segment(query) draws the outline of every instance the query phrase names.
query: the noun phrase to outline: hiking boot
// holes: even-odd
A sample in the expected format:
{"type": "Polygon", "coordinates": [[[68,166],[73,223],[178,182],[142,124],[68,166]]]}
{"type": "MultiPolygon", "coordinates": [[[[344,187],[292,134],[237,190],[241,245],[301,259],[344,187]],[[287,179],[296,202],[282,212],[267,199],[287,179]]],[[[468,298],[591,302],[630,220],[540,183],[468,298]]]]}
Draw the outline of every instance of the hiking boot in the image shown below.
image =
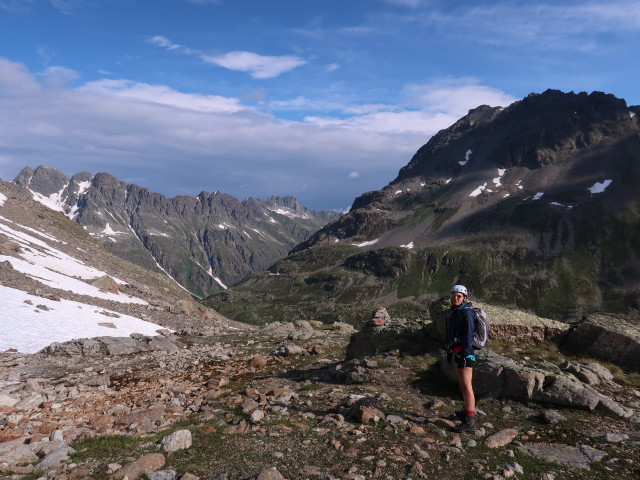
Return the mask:
{"type": "Polygon", "coordinates": [[[461,421],[465,419],[466,417],[466,411],[464,410],[458,410],[460,411],[455,411],[453,414],[453,418],[461,421]]]}
{"type": "Polygon", "coordinates": [[[460,432],[474,432],[475,430],[475,423],[473,417],[469,417],[465,416],[465,418],[457,425],[453,428],[455,431],[460,432]]]}

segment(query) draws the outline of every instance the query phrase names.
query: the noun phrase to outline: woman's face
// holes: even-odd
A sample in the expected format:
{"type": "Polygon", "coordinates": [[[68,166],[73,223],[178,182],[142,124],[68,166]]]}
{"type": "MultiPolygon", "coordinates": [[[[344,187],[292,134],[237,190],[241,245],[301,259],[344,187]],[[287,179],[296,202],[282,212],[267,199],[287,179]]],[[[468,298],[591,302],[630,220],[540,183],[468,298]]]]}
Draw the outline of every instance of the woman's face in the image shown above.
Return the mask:
{"type": "Polygon", "coordinates": [[[450,297],[451,305],[454,306],[458,307],[459,306],[463,303],[464,299],[465,298],[463,294],[455,292],[452,292],[450,297]]]}

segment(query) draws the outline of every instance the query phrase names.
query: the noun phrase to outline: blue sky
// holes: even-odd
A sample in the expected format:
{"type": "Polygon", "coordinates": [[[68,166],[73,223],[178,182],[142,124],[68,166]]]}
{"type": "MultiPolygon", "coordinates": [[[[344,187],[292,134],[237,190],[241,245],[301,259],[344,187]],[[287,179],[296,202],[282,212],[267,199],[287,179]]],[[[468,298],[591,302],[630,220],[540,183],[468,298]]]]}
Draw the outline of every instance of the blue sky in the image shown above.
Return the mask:
{"type": "Polygon", "coordinates": [[[571,1],[297,0],[0,0],[0,178],[11,181],[23,166],[48,165],[68,174],[104,171],[170,197],[217,190],[241,198],[291,194],[312,209],[346,209],[359,194],[385,186],[431,136],[480,104],[505,106],[533,92],[554,88],[566,91],[604,91],[625,99],[629,105],[639,105],[640,1],[571,1]]]}

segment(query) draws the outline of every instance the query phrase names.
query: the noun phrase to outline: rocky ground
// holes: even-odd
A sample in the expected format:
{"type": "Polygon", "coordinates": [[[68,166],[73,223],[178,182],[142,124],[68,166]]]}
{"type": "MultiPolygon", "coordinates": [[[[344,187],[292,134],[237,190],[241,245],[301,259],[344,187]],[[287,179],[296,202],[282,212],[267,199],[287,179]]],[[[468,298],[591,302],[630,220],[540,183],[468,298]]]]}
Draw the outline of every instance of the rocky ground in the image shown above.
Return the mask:
{"type": "Polygon", "coordinates": [[[97,479],[117,478],[182,479],[410,479],[637,479],[640,475],[640,395],[636,376],[586,359],[568,358],[550,344],[541,343],[523,351],[506,342],[493,342],[490,355],[517,363],[558,365],[554,378],[566,375],[600,399],[609,399],[616,408],[568,408],[557,405],[557,397],[540,400],[514,399],[503,392],[500,399],[490,394],[479,401],[474,434],[455,433],[452,413],[462,406],[457,388],[440,369],[439,344],[426,340],[420,353],[393,349],[347,360],[345,354],[353,328],[343,324],[326,325],[316,322],[273,324],[258,330],[219,327],[214,336],[190,335],[123,339],[103,338],[58,344],[36,355],[0,354],[0,478],[97,479]]]}

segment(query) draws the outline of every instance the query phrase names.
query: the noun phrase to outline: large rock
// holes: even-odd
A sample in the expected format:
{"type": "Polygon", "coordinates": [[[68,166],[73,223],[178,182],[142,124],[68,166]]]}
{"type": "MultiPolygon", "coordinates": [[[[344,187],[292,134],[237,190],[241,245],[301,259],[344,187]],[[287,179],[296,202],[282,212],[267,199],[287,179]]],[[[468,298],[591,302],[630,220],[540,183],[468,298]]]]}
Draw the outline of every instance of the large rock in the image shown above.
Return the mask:
{"type": "Polygon", "coordinates": [[[130,480],[133,480],[142,477],[144,474],[158,470],[164,465],[166,460],[163,454],[155,453],[149,453],[151,454],[146,454],[138,458],[138,459],[116,471],[113,477],[118,480],[126,477],[130,480]]]}
{"type": "Polygon", "coordinates": [[[94,279],[91,283],[92,285],[104,291],[116,294],[120,291],[117,283],[114,279],[107,275],[105,275],[94,279]]]}
{"type": "MultiPolygon", "coordinates": [[[[532,400],[559,406],[578,408],[591,411],[599,410],[626,418],[633,416],[633,411],[621,405],[611,398],[599,392],[588,384],[581,381],[568,371],[564,372],[557,366],[547,363],[536,366],[520,363],[487,350],[476,351],[478,362],[474,368],[473,383],[474,391],[478,397],[507,398],[522,400],[532,400]]],[[[452,381],[457,381],[452,365],[447,362],[445,353],[440,351],[441,369],[452,381]]],[[[592,371],[597,369],[592,367],[592,371]]]]}
{"type": "Polygon", "coordinates": [[[594,315],[579,323],[567,338],[566,347],[579,352],[588,354],[601,359],[611,361],[622,366],[638,371],[640,370],[640,328],[633,325],[618,317],[601,315],[594,315]]]}
{"type": "Polygon", "coordinates": [[[589,465],[594,462],[602,459],[607,453],[587,446],[576,447],[562,444],[540,443],[530,443],[520,447],[520,450],[540,460],[548,462],[553,462],[570,468],[589,469],[589,465]]]}
{"type": "Polygon", "coordinates": [[[128,355],[150,351],[165,351],[169,352],[179,350],[179,347],[169,338],[162,336],[140,336],[135,338],[123,337],[102,337],[75,339],[71,341],[62,343],[55,342],[43,349],[43,353],[52,355],[69,356],[109,356],[128,355]]]}
{"type": "MultiPolygon", "coordinates": [[[[535,344],[550,340],[555,343],[562,343],[571,329],[570,325],[550,319],[544,318],[527,312],[473,302],[473,306],[482,308],[486,312],[490,329],[489,341],[502,340],[512,341],[517,338],[520,343],[535,344]]],[[[432,334],[438,341],[446,342],[446,327],[445,316],[450,304],[447,296],[429,304],[429,310],[433,325],[432,334]]]]}
{"type": "Polygon", "coordinates": [[[413,321],[399,320],[393,320],[388,323],[380,326],[374,326],[368,322],[363,326],[361,330],[352,335],[346,351],[346,356],[348,359],[361,358],[383,352],[398,350],[411,353],[423,353],[428,339],[428,331],[425,324],[413,321]]]}
{"type": "Polygon", "coordinates": [[[192,444],[192,436],[191,431],[185,429],[181,429],[183,430],[178,430],[163,438],[161,444],[165,452],[173,452],[184,449],[189,448],[192,444]]]}

